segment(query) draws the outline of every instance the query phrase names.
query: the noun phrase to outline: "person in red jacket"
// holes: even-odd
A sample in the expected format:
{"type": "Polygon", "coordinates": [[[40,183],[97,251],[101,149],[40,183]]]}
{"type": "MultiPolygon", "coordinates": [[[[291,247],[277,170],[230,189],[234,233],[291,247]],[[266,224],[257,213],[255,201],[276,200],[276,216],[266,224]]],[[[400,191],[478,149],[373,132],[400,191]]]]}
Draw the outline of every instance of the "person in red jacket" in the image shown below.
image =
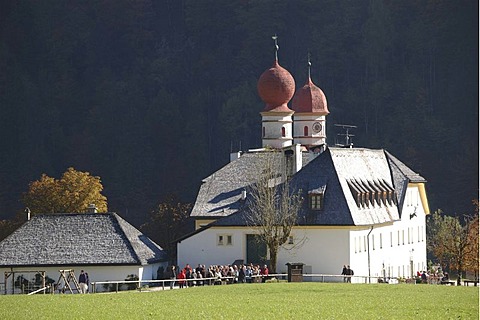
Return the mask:
{"type": "Polygon", "coordinates": [[[186,276],[185,271],[183,268],[180,273],[177,276],[179,287],[180,289],[184,287],[186,276]]]}
{"type": "Polygon", "coordinates": [[[265,266],[261,269],[261,273],[260,273],[262,276],[262,282],[265,282],[268,278],[269,271],[267,265],[263,265],[265,266]]]}

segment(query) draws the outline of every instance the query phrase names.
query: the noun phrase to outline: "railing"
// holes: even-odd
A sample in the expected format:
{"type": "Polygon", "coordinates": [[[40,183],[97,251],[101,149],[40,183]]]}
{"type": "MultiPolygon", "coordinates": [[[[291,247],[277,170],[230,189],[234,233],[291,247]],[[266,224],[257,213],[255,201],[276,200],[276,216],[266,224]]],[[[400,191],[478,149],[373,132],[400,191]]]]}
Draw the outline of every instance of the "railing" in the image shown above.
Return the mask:
{"type": "Polygon", "coordinates": [[[39,292],[46,291],[46,290],[51,288],[51,286],[47,286],[45,287],[44,287],[29,293],[26,295],[31,295],[35,294],[39,292]]]}
{"type": "MultiPolygon", "coordinates": [[[[99,285],[105,285],[110,287],[104,291],[118,292],[126,289],[121,285],[134,285],[131,289],[135,289],[140,291],[155,288],[163,290],[178,288],[182,286],[188,287],[192,286],[215,285],[233,284],[236,277],[209,277],[205,278],[179,279],[150,280],[106,281],[92,282],[92,293],[101,292],[105,290],[99,290],[99,285]]],[[[350,276],[334,274],[300,274],[294,276],[301,276],[303,282],[339,283],[344,282],[373,284],[382,283],[398,284],[403,282],[409,284],[416,284],[416,278],[407,279],[396,277],[365,276],[359,275],[350,276]]],[[[245,279],[247,283],[259,283],[274,279],[282,281],[287,281],[289,275],[285,273],[280,273],[276,274],[269,274],[268,276],[256,275],[245,279]]]]}
{"type": "MultiPolygon", "coordinates": [[[[111,281],[102,281],[92,282],[92,293],[100,292],[98,288],[101,285],[109,286],[109,292],[116,291],[114,292],[122,291],[122,285],[135,285],[135,289],[142,291],[146,289],[147,284],[149,289],[150,286],[160,288],[164,291],[166,288],[179,287],[181,283],[186,287],[192,286],[215,285],[233,284],[238,277],[229,276],[225,277],[214,277],[200,278],[180,279],[176,278],[174,279],[152,280],[133,280],[111,281]]],[[[287,274],[271,274],[267,276],[259,275],[254,275],[250,277],[246,277],[246,283],[260,283],[268,279],[280,277],[286,281],[287,274]]]]}

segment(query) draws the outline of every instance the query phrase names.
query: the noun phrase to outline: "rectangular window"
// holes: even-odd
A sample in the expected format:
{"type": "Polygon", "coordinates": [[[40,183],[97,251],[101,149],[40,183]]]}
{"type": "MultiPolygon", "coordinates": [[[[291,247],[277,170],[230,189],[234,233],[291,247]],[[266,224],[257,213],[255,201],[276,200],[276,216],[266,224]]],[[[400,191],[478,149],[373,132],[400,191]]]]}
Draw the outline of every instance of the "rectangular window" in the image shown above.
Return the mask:
{"type": "Polygon", "coordinates": [[[367,248],[367,239],[365,235],[364,237],[364,252],[366,252],[367,248]]]}
{"type": "Polygon", "coordinates": [[[420,226],[417,226],[417,237],[419,243],[421,238],[420,233],[420,226]]]}
{"type": "Polygon", "coordinates": [[[372,249],[375,250],[375,245],[374,236],[373,233],[371,238],[372,242],[372,249]]]}
{"type": "Polygon", "coordinates": [[[398,230],[397,233],[397,239],[398,237],[397,241],[397,245],[400,246],[400,230],[398,230]]]}
{"type": "Polygon", "coordinates": [[[404,239],[404,230],[402,230],[402,245],[404,245],[405,244],[404,239]]]}
{"type": "Polygon", "coordinates": [[[380,238],[379,237],[380,241],[380,249],[384,248],[383,247],[383,243],[382,234],[381,232],[379,236],[380,238]]]}
{"type": "Polygon", "coordinates": [[[322,210],[323,208],[323,194],[311,194],[310,197],[310,208],[313,210],[322,210]]]}
{"type": "Polygon", "coordinates": [[[354,241],[355,253],[359,252],[357,250],[357,237],[354,237],[354,241]]]}
{"type": "Polygon", "coordinates": [[[390,244],[392,248],[393,246],[393,233],[391,230],[390,235],[390,244]]]}
{"type": "Polygon", "coordinates": [[[233,245],[233,236],[230,234],[220,234],[218,235],[217,236],[217,245],[220,246],[228,245],[229,246],[233,245]]]}
{"type": "Polygon", "coordinates": [[[407,232],[408,230],[408,244],[410,244],[410,228],[408,228],[407,232]]]}

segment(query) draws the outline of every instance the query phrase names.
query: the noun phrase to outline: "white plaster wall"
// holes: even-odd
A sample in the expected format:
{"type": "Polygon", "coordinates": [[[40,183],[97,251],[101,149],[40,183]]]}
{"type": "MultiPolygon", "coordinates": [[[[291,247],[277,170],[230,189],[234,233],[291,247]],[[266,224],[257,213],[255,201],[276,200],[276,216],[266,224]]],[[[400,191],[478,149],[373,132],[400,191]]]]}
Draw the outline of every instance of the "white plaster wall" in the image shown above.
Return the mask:
{"type": "MultiPolygon", "coordinates": [[[[383,277],[384,268],[386,277],[411,277],[410,259],[413,259],[413,272],[420,271],[426,268],[426,242],[425,213],[421,204],[417,187],[409,187],[402,214],[401,220],[381,225],[375,225],[369,237],[368,248],[366,238],[370,230],[370,226],[358,227],[296,227],[292,232],[294,239],[294,245],[285,245],[286,249],[281,249],[278,256],[277,271],[282,273],[287,271],[286,262],[300,262],[311,267],[312,274],[340,274],[344,265],[350,265],[357,276],[369,276],[368,252],[370,252],[370,277],[383,277]],[[415,216],[409,217],[415,211],[415,216]]],[[[212,227],[178,243],[178,264],[183,267],[187,262],[191,265],[203,264],[207,265],[216,264],[230,264],[238,259],[246,260],[246,234],[255,233],[247,228],[216,228],[212,227]],[[233,245],[217,246],[217,238],[218,234],[230,234],[233,238],[233,245]]]]}
{"type": "MultiPolygon", "coordinates": [[[[347,263],[349,254],[348,229],[322,229],[322,232],[318,232],[318,229],[296,229],[291,233],[294,237],[294,245],[285,245],[286,249],[281,249],[278,256],[277,267],[277,272],[286,272],[286,262],[301,262],[312,267],[312,273],[324,273],[336,274],[340,273],[344,263],[347,263]],[[303,243],[300,247],[299,243],[303,243]]],[[[184,240],[178,244],[178,265],[182,267],[188,263],[191,265],[203,264],[207,265],[226,264],[230,264],[239,259],[246,260],[246,235],[254,233],[253,231],[246,228],[210,228],[204,231],[184,240]],[[233,237],[233,246],[217,246],[217,236],[220,234],[231,234],[233,237]]]]}
{"type": "Polygon", "coordinates": [[[280,148],[292,145],[293,135],[292,119],[291,115],[267,115],[269,116],[262,115],[262,125],[266,134],[262,138],[262,146],[265,147],[270,146],[276,148],[280,148]],[[285,129],[285,137],[282,137],[282,127],[286,128],[285,129]]]}
{"type": "Polygon", "coordinates": [[[329,229],[325,228],[311,228],[305,229],[297,227],[292,232],[294,239],[294,245],[286,245],[280,250],[278,258],[277,271],[282,273],[287,271],[286,262],[294,263],[299,262],[303,263],[307,266],[311,266],[311,270],[312,274],[340,274],[342,270],[343,265],[348,263],[349,253],[348,229],[338,228],[329,229]]]}
{"type": "MultiPolygon", "coordinates": [[[[401,220],[380,226],[374,226],[369,238],[370,252],[370,275],[373,276],[383,277],[383,270],[384,268],[386,277],[410,277],[412,272],[410,260],[413,260],[413,272],[420,271],[426,268],[426,240],[425,213],[421,205],[417,187],[410,188],[409,186],[402,213],[401,220]],[[415,216],[411,216],[415,210],[415,216]]],[[[350,264],[356,275],[368,275],[368,247],[365,247],[366,237],[371,228],[352,230],[350,238],[351,255],[350,264]]]]}
{"type": "Polygon", "coordinates": [[[246,253],[245,244],[246,240],[244,235],[246,234],[245,229],[239,228],[209,228],[209,229],[194,235],[177,244],[177,262],[180,267],[184,267],[187,263],[195,266],[199,264],[203,264],[207,266],[212,265],[217,265],[230,264],[239,259],[244,259],[246,253]],[[221,246],[217,245],[217,237],[219,234],[232,235],[232,245],[225,245],[221,246]]]}

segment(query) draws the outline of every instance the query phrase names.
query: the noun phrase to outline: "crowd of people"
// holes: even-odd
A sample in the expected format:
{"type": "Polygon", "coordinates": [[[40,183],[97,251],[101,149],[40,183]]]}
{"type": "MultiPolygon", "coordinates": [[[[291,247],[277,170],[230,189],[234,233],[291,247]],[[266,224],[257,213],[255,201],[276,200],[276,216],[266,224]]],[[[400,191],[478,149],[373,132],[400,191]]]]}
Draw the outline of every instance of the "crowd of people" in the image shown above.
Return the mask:
{"type": "Polygon", "coordinates": [[[422,283],[427,283],[436,284],[444,282],[449,281],[449,275],[447,272],[443,272],[441,268],[437,267],[432,269],[430,273],[426,271],[417,271],[417,278],[420,278],[422,283]]]}
{"type": "Polygon", "coordinates": [[[180,288],[185,288],[191,286],[213,285],[217,285],[239,283],[245,283],[264,282],[268,279],[269,273],[267,265],[262,266],[253,264],[245,265],[212,265],[207,268],[205,265],[198,264],[198,266],[194,268],[187,264],[183,269],[172,265],[165,270],[159,269],[158,279],[170,279],[169,285],[172,289],[176,284],[180,288]]]}

